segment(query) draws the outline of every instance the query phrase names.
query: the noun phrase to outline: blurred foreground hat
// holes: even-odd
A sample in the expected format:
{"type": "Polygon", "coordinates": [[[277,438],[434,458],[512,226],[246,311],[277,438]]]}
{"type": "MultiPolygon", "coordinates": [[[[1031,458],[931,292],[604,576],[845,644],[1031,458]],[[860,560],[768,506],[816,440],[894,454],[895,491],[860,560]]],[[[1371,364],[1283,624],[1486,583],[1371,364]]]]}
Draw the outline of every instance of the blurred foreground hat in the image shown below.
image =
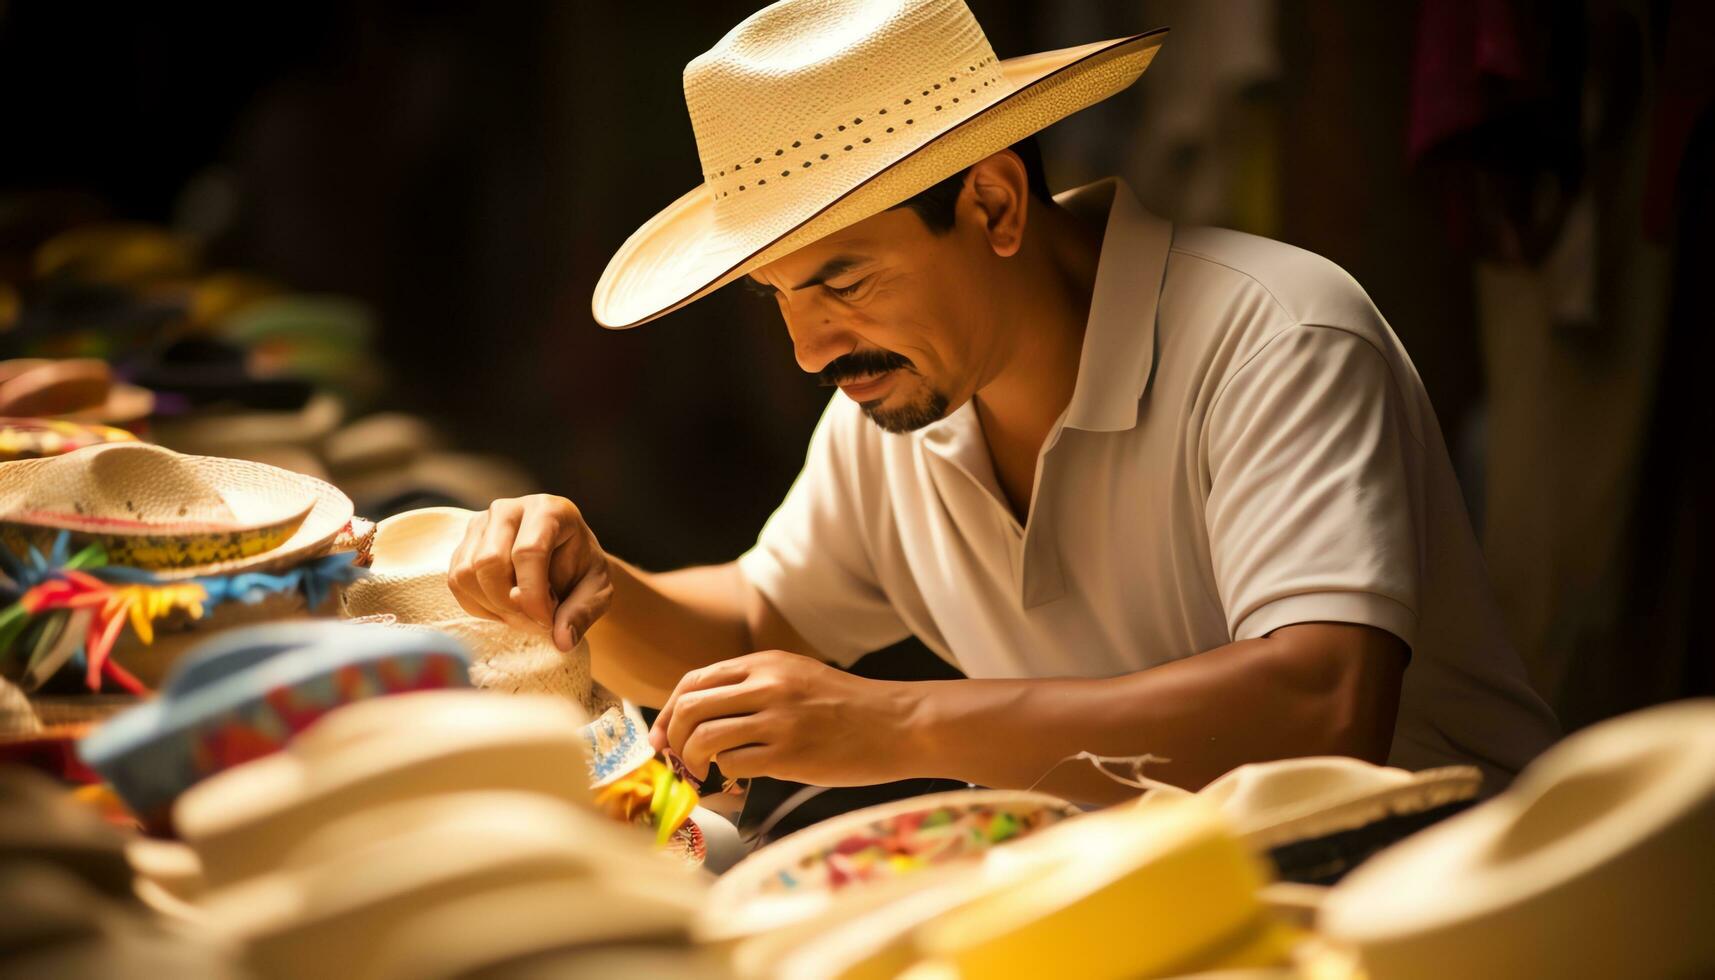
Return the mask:
{"type": "Polygon", "coordinates": [[[484,790],[524,791],[583,805],[590,801],[589,779],[584,766],[583,713],[563,700],[540,696],[502,697],[483,692],[447,690],[376,700],[341,708],[308,729],[281,752],[215,776],[190,789],[174,806],[174,824],[181,837],[198,852],[207,884],[217,887],[266,872],[317,828],[371,807],[453,792],[484,790]]]}
{"type": "Polygon", "coordinates": [[[682,945],[689,917],[704,895],[697,873],[651,852],[641,834],[578,806],[542,794],[494,791],[444,794],[364,808],[317,830],[285,855],[276,871],[209,893],[200,903],[209,932],[246,948],[246,960],[262,977],[437,975],[437,964],[420,962],[406,974],[384,967],[385,958],[412,956],[392,939],[429,920],[465,939],[445,951],[465,959],[479,947],[487,959],[551,944],[580,945],[604,941],[660,939],[682,945]],[[547,893],[562,901],[547,922],[519,910],[514,902],[547,893]],[[435,913],[451,906],[468,910],[449,918],[435,913]]]}
{"type": "Polygon", "coordinates": [[[573,700],[596,716],[610,707],[612,699],[593,685],[588,644],[581,642],[570,652],[559,650],[546,632],[528,632],[468,615],[454,598],[446,582],[451,558],[475,512],[453,507],[434,507],[405,512],[378,522],[371,550],[370,574],[348,586],[344,594],[345,613],[353,617],[392,615],[402,624],[428,627],[452,634],[465,643],[472,653],[471,679],[476,686],[514,693],[546,693],[573,700]]]}
{"type": "Polygon", "coordinates": [[[747,18],[684,70],[685,93],[701,160],[704,181],[634,233],[611,260],[593,294],[593,317],[608,328],[630,327],[670,312],[802,247],[898,203],[1071,114],[1125,89],[1147,68],[1166,36],[1164,30],[1001,61],[963,0],[780,0],[747,18]]]}
{"type": "Polygon", "coordinates": [[[154,570],[163,578],[183,578],[286,566],[322,554],[353,515],[350,499],[321,481],[262,463],[211,457],[187,456],[150,444],[118,442],[89,447],[53,458],[0,463],[0,523],[8,537],[20,537],[45,549],[62,529],[77,539],[101,541],[110,563],[154,570]]]}
{"type": "Polygon", "coordinates": [[[68,792],[51,779],[19,768],[0,768],[0,907],[6,910],[0,925],[0,976],[134,978],[167,976],[193,978],[236,975],[214,950],[203,948],[157,928],[131,894],[133,882],[120,835],[89,808],[73,802],[68,792]]]}
{"type": "Polygon", "coordinates": [[[1569,736],[1527,767],[1507,791],[1378,855],[1330,892],[1318,923],[1328,936],[1356,947],[1372,980],[1453,977],[1476,979],[1533,976],[1578,977],[1682,977],[1715,975],[1715,930],[1710,929],[1710,909],[1715,906],[1715,699],[1698,699],[1651,708],[1604,722],[1569,736]]]}
{"type": "MultiPolygon", "coordinates": [[[[1447,766],[1418,772],[1368,763],[1354,758],[1326,756],[1289,759],[1243,765],[1224,774],[1193,795],[1212,803],[1253,848],[1268,852],[1282,879],[1309,884],[1330,884],[1379,850],[1463,809],[1479,794],[1481,771],[1471,766],[1447,766]]],[[[1138,804],[1142,809],[1162,805],[1189,794],[1164,785],[1149,792],[1138,804]]]]}
{"type": "MultiPolygon", "coordinates": [[[[1207,802],[1182,798],[1151,810],[1120,806],[1068,820],[1009,847],[986,854],[980,863],[947,869],[896,899],[826,925],[786,948],[775,947],[767,974],[776,977],[956,977],[973,980],[1072,975],[1100,980],[1193,976],[1272,977],[1271,973],[1240,972],[1284,965],[1300,934],[1269,914],[1259,893],[1268,871],[1207,802]]],[[[743,971],[750,951],[741,949],[738,959],[743,971]]]]}
{"type": "Polygon", "coordinates": [[[221,771],[273,753],[322,716],[345,704],[387,695],[468,685],[466,653],[453,638],[430,631],[401,631],[373,625],[304,621],[237,629],[215,637],[173,666],[159,697],[115,717],[82,741],[79,748],[84,761],[103,775],[131,808],[148,822],[159,822],[174,799],[190,786],[221,771]]]}

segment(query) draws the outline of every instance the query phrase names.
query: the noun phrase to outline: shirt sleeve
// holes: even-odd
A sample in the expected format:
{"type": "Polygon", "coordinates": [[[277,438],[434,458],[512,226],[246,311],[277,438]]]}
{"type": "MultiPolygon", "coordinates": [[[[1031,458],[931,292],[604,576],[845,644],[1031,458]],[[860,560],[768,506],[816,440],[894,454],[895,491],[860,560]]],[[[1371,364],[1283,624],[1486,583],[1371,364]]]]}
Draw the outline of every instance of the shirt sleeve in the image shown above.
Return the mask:
{"type": "Polygon", "coordinates": [[[848,666],[865,654],[900,641],[910,634],[885,592],[873,560],[872,536],[886,526],[886,498],[879,454],[859,409],[842,395],[834,395],[811,438],[804,467],[776,511],[765,524],[755,545],[737,560],[743,575],[824,658],[848,666]]]}
{"type": "Polygon", "coordinates": [[[1214,571],[1233,639],[1251,639],[1296,622],[1335,622],[1367,625],[1389,631],[1411,647],[1417,630],[1421,559],[1413,480],[1422,450],[1408,422],[1399,388],[1383,355],[1363,337],[1336,327],[1296,325],[1273,338],[1230,378],[1213,402],[1204,431],[1209,481],[1206,514],[1214,571]]]}

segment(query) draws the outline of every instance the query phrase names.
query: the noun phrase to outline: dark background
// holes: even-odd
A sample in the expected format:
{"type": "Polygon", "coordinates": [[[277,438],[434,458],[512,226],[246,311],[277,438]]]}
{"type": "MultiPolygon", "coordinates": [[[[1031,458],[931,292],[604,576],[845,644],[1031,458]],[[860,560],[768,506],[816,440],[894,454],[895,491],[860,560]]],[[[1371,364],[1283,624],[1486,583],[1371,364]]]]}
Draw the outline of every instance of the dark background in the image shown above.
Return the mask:
{"type": "MultiPolygon", "coordinates": [[[[1159,214],[1264,233],[1330,256],[1363,283],[1412,353],[1447,432],[1520,646],[1537,680],[1573,726],[1644,703],[1710,690],[1710,415],[1702,385],[1714,317],[1693,286],[1713,269],[1709,3],[1149,2],[970,0],[1002,58],[1171,24],[1175,30],[1156,65],[1134,89],[1047,132],[1042,139],[1056,190],[1117,171],[1159,214]],[[1469,50],[1499,33],[1520,48],[1515,67],[1439,92],[1469,50]],[[1434,105],[1473,110],[1436,131],[1434,105]]],[[[456,445],[513,457],[545,488],[577,499],[608,549],[654,568],[727,560],[746,548],[792,479],[825,394],[798,371],[774,309],[731,289],[637,331],[603,332],[589,316],[589,296],[606,259],[633,229],[700,179],[679,70],[759,4],[752,2],[273,3],[217,8],[0,0],[0,205],[42,192],[74,195],[88,213],[193,229],[212,267],[258,270],[307,292],[348,294],[372,305],[382,327],[377,355],[392,379],[380,404],[423,414],[456,445]]]]}

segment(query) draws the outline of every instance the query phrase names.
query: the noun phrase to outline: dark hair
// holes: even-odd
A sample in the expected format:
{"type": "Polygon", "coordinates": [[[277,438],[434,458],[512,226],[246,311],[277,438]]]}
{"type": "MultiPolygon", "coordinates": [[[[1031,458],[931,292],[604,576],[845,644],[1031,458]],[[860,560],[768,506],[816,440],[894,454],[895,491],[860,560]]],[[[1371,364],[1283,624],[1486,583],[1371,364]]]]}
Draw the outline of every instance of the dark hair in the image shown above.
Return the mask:
{"type": "MultiPolygon", "coordinates": [[[[939,234],[950,230],[954,223],[954,209],[970,168],[966,168],[890,209],[911,208],[932,231],[939,234]]],[[[1047,185],[1040,149],[1034,136],[1029,136],[1007,148],[1019,156],[1027,173],[1028,193],[1046,202],[1052,202],[1052,195],[1047,185]]]]}

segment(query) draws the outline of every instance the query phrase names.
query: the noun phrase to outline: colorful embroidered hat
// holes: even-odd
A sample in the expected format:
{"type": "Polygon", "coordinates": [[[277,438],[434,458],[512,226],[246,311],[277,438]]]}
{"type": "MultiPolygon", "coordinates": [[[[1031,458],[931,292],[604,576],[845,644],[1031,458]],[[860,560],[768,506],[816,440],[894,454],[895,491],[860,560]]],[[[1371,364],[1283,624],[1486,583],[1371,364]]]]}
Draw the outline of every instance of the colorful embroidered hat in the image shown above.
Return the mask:
{"type": "Polygon", "coordinates": [[[55,419],[0,417],[0,462],[58,456],[85,447],[111,442],[137,442],[135,434],[125,430],[97,424],[73,422],[55,419]]]}
{"type": "Polygon", "coordinates": [[[236,630],[212,638],[173,667],[158,698],[114,717],[80,743],[80,754],[146,822],[161,824],[173,799],[200,780],[237,765],[273,753],[323,715],[343,705],[370,698],[422,690],[468,686],[468,656],[456,639],[430,631],[402,631],[379,626],[304,620],[236,630]]]}
{"type": "Polygon", "coordinates": [[[272,870],[279,860],[320,827],[368,808],[446,793],[499,790],[534,793],[586,806],[592,797],[583,764],[585,715],[565,700],[542,696],[505,697],[471,690],[448,690],[374,700],[341,708],[301,734],[278,753],[209,778],[187,791],[174,805],[173,822],[181,838],[199,853],[206,882],[216,888],[272,870]]]}
{"type": "Polygon", "coordinates": [[[1483,980],[1520,977],[1686,977],[1715,975],[1715,931],[1708,926],[1715,899],[1715,699],[1697,699],[1658,706],[1597,724],[1567,737],[1526,768],[1506,792],[1380,853],[1330,891],[1317,922],[1322,932],[1356,949],[1368,976],[1380,980],[1455,977],[1483,980]]]}
{"type": "Polygon", "coordinates": [[[780,0],[748,17],[684,70],[685,95],[703,169],[703,183],[645,224],[620,247],[596,286],[592,306],[595,319],[611,329],[634,326],[676,309],[801,247],[894,205],[1002,149],[1129,86],[1147,68],[1166,36],[1163,30],[1007,60],[998,59],[964,0],[780,0]]]}
{"type": "Polygon", "coordinates": [[[471,677],[475,686],[514,693],[545,693],[573,700],[594,715],[599,715],[616,701],[593,685],[588,645],[582,642],[569,652],[558,649],[546,632],[527,632],[467,614],[446,585],[450,560],[475,512],[455,507],[432,507],[402,513],[377,523],[369,574],[346,588],[343,599],[345,614],[354,617],[392,614],[400,624],[441,630],[459,638],[472,653],[471,677]]]}
{"type": "Polygon", "coordinates": [[[150,569],[169,579],[287,566],[321,554],[353,516],[350,500],[324,482],[264,464],[210,457],[184,456],[159,446],[120,442],[88,447],[58,457],[0,463],[0,532],[46,550],[60,531],[70,531],[76,540],[100,540],[110,563],[150,569]]]}
{"type": "Polygon", "coordinates": [[[1081,812],[1075,805],[1046,794],[1009,790],[964,790],[910,798],[853,811],[795,832],[751,854],[718,879],[700,930],[705,937],[725,939],[779,928],[829,913],[843,893],[858,892],[930,869],[977,858],[996,845],[1019,839],[1081,812]]]}

